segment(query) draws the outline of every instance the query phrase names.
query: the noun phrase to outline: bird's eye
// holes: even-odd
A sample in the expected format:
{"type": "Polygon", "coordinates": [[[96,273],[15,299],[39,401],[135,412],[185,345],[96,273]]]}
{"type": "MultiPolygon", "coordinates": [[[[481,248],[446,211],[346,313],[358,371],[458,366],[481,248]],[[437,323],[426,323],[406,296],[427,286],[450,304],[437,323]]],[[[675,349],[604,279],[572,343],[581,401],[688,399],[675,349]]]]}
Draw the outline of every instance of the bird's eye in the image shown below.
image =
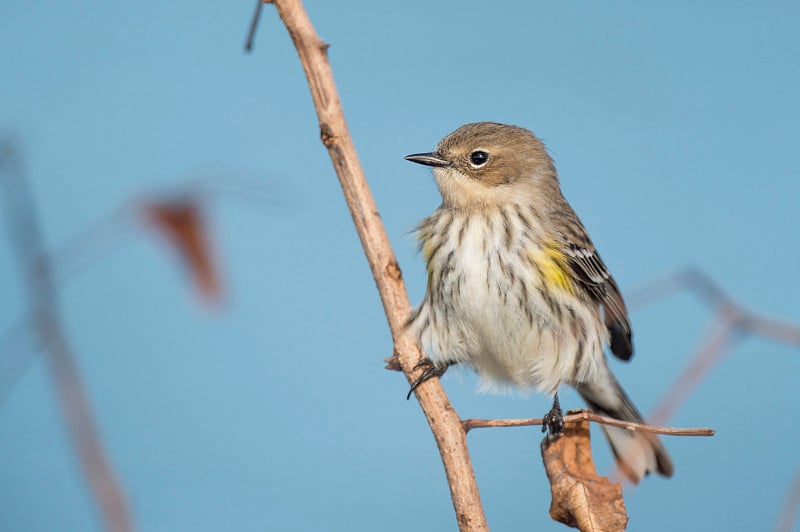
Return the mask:
{"type": "Polygon", "coordinates": [[[483,166],[487,162],[489,158],[489,154],[484,151],[479,150],[472,152],[470,156],[470,161],[473,167],[479,167],[483,166]]]}

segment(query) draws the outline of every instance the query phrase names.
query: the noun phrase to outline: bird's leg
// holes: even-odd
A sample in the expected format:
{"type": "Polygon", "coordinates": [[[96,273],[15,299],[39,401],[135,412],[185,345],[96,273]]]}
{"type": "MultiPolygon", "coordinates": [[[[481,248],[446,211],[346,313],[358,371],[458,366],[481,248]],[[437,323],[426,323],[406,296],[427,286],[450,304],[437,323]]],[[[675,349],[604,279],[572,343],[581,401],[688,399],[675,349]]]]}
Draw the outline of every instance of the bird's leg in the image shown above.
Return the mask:
{"type": "Polygon", "coordinates": [[[553,405],[550,411],[545,415],[543,419],[542,432],[549,431],[549,436],[556,436],[564,430],[564,420],[562,411],[559,403],[558,394],[555,393],[553,405]]]}
{"type": "Polygon", "coordinates": [[[420,360],[420,362],[415,365],[414,370],[425,368],[418,378],[413,381],[407,396],[407,400],[409,399],[417,387],[427,380],[433,377],[441,377],[452,363],[448,362],[438,365],[433,362],[429,358],[425,357],[420,360]]]}

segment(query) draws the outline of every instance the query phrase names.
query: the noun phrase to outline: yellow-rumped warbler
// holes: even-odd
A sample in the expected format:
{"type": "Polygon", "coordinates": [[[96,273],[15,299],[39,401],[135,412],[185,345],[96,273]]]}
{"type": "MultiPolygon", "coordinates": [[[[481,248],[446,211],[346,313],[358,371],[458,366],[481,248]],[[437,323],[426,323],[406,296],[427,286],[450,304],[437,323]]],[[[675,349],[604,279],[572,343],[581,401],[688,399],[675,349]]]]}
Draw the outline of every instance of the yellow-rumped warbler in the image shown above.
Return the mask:
{"type": "MultiPolygon", "coordinates": [[[[449,365],[459,363],[473,367],[485,385],[508,384],[554,395],[553,409],[546,415],[546,427],[556,434],[564,426],[556,392],[563,383],[574,387],[593,411],[625,421],[643,423],[643,419],[609,369],[603,350],[607,344],[614,355],[627,361],[633,354],[627,310],[616,284],[595,249],[583,225],[562,194],[553,162],[541,141],[531,131],[515,126],[483,122],[464,125],[440,141],[435,152],[409,155],[405,159],[431,167],[443,199],[441,206],[418,226],[419,247],[427,263],[428,280],[425,298],[409,319],[408,330],[427,354],[431,362],[411,390],[428,377],[441,375],[449,365]]],[[[668,477],[674,470],[666,450],[655,436],[619,428],[602,426],[621,470],[635,483],[651,470],[668,477]]]]}

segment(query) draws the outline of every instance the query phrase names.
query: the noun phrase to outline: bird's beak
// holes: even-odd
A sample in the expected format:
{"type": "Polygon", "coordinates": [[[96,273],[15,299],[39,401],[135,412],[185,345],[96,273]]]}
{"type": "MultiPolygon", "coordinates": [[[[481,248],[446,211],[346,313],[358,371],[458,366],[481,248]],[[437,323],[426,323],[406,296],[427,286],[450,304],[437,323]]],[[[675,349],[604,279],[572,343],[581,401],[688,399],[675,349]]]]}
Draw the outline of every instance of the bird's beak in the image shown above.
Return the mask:
{"type": "Polygon", "coordinates": [[[451,163],[447,160],[435,153],[419,153],[405,156],[406,160],[420,164],[435,167],[443,167],[450,166],[451,163]]]}

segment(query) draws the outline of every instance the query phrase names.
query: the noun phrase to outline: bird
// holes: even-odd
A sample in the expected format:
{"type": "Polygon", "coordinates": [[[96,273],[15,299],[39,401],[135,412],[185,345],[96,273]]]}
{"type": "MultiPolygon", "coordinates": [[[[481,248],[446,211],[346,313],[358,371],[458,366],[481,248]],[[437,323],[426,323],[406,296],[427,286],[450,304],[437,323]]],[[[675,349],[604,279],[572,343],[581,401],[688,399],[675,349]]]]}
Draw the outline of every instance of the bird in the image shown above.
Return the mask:
{"type": "MultiPolygon", "coordinates": [[[[431,168],[442,199],[441,205],[418,225],[416,234],[427,271],[427,289],[422,302],[412,312],[405,329],[425,353],[422,375],[413,383],[409,396],[424,380],[441,375],[453,364],[465,365],[476,372],[484,389],[511,388],[548,394],[554,398],[552,409],[545,415],[543,429],[555,437],[563,430],[563,416],[557,394],[563,384],[574,388],[593,412],[627,422],[644,423],[643,418],[609,368],[606,349],[625,362],[633,356],[632,334],[627,309],[619,289],[577,215],[562,194],[556,167],[542,141],[526,128],[493,122],[467,123],[443,138],[433,152],[410,154],[405,159],[431,168]]],[[[603,429],[621,472],[635,484],[652,471],[667,478],[673,474],[673,464],[661,441],[654,435],[603,425],[603,429]]]]}

